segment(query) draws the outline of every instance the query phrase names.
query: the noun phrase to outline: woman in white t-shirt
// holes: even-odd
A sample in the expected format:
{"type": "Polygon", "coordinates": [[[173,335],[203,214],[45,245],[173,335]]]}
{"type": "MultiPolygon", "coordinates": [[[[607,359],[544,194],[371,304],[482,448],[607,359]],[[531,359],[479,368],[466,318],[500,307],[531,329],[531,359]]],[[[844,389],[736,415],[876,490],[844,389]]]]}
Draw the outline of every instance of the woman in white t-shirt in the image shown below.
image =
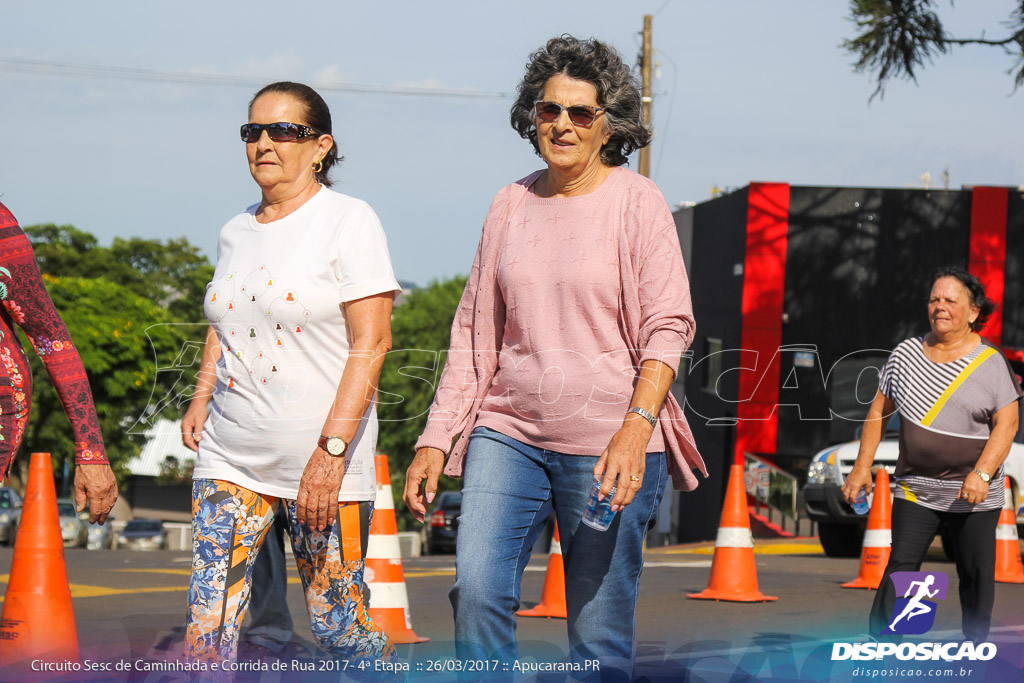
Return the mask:
{"type": "Polygon", "coordinates": [[[230,660],[236,657],[238,632],[248,606],[252,564],[273,521],[276,506],[284,505],[289,517],[292,544],[305,594],[313,633],[322,649],[350,661],[393,660],[395,647],[368,616],[363,596],[363,560],[376,489],[374,462],[377,428],[374,397],[381,366],[391,343],[390,318],[394,294],[400,291],[390,263],[385,235],[373,210],[362,201],[329,190],[328,172],[337,159],[329,110],[321,97],[306,85],[282,81],[257,91],[249,106],[249,122],[241,127],[250,171],[262,194],[261,202],[231,219],[221,230],[215,275],[208,287],[204,309],[210,325],[195,394],[182,423],[184,445],[198,451],[193,484],[193,559],[185,649],[190,662],[230,660]]]}

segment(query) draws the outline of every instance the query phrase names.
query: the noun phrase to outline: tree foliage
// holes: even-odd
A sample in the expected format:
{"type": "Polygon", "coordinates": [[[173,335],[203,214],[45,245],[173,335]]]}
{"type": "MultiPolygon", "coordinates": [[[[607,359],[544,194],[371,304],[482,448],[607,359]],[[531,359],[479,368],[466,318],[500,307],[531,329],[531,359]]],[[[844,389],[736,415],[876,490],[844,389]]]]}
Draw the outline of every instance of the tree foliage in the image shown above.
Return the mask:
{"type": "Polygon", "coordinates": [[[1024,0],[1016,0],[1009,18],[1002,23],[1009,35],[999,39],[954,37],[946,32],[941,20],[934,10],[936,0],[850,0],[850,17],[860,32],[857,36],[842,43],[843,47],[858,58],[855,64],[856,71],[874,73],[878,85],[872,96],[883,95],[886,84],[891,77],[904,78],[916,82],[916,71],[931,63],[936,54],[949,52],[952,46],[974,44],[1000,47],[1015,58],[1015,64],[1006,72],[1014,76],[1014,91],[1024,83],[1024,0]]]}
{"type": "Polygon", "coordinates": [[[137,295],[151,300],[168,310],[175,321],[202,323],[202,304],[206,286],[212,279],[214,268],[200,251],[185,238],[172,239],[165,242],[139,238],[115,238],[110,247],[101,247],[94,236],[69,225],[46,224],[28,227],[25,231],[33,245],[41,271],[60,277],[102,278],[127,288],[137,295]]]}
{"type": "MultiPolygon", "coordinates": [[[[128,461],[138,453],[146,438],[142,430],[133,428],[140,420],[158,414],[178,418],[178,406],[164,397],[178,395],[195,380],[191,354],[201,347],[205,325],[188,324],[200,315],[205,286],[213,272],[209,262],[186,240],[115,240],[111,247],[101,247],[93,235],[68,226],[43,225],[24,228],[34,248],[49,294],[66,325],[88,373],[104,443],[114,471],[122,481],[128,461]]],[[[22,450],[49,451],[57,463],[73,460],[74,446],[70,425],[57,395],[37,355],[28,352],[34,375],[32,405],[22,450]]]]}
{"type": "MultiPolygon", "coordinates": [[[[411,292],[394,311],[392,322],[393,349],[383,367],[378,398],[379,435],[378,451],[388,455],[393,494],[397,497],[396,511],[401,529],[411,528],[413,521],[401,500],[406,470],[414,456],[413,447],[425,425],[428,410],[446,357],[452,321],[466,283],[466,277],[457,277],[411,292]]],[[[441,489],[459,488],[452,480],[442,477],[441,489]]]]}

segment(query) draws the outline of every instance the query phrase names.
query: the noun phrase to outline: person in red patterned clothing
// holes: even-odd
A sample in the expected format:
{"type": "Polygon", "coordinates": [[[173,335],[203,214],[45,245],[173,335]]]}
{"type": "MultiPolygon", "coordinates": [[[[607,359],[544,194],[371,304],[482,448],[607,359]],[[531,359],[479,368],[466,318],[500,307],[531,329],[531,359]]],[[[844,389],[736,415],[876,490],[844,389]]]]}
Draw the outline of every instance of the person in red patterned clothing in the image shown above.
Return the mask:
{"type": "Polygon", "coordinates": [[[23,330],[48,371],[71,423],[74,434],[76,463],[74,484],[76,507],[80,512],[88,504],[91,522],[104,523],[118,496],[116,481],[106,456],[87,375],[66,328],[45,288],[31,245],[11,212],[0,202],[0,355],[0,481],[6,479],[21,443],[30,408],[32,375],[27,356],[18,339],[15,323],[23,330]]]}

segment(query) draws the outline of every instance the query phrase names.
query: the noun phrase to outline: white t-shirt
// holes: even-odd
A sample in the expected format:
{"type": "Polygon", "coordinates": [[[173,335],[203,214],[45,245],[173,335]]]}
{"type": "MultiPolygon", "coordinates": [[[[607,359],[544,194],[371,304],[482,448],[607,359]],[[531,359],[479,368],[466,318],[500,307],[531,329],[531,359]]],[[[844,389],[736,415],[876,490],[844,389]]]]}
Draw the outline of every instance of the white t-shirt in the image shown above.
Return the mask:
{"type": "MultiPolygon", "coordinates": [[[[200,445],[193,477],[226,480],[259,493],[295,500],[302,473],[316,446],[329,411],[334,402],[350,348],[350,338],[343,303],[376,294],[402,291],[393,274],[384,230],[372,209],[363,201],[324,188],[292,214],[264,225],[255,220],[256,205],[231,219],[221,230],[214,279],[208,286],[203,310],[219,337],[222,354],[217,366],[217,383],[200,445]]],[[[377,433],[376,405],[371,403],[345,456],[346,466],[339,501],[374,500],[376,490],[374,462],[377,433]]]]}

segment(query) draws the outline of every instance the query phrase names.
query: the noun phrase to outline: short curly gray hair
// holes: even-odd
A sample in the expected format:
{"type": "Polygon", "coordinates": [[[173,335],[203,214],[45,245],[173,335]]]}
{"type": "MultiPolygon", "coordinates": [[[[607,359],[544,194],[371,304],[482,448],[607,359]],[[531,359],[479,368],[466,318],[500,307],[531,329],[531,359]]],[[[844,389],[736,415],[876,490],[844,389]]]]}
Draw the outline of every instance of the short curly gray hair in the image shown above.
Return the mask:
{"type": "Polygon", "coordinates": [[[511,126],[524,138],[530,140],[536,152],[540,155],[534,111],[534,102],[542,97],[544,88],[549,79],[558,74],[593,84],[597,91],[597,103],[605,109],[604,119],[606,129],[612,134],[601,150],[601,161],[610,166],[624,165],[633,151],[647,146],[651,140],[651,130],[642,122],[642,98],[635,78],[618,53],[613,47],[594,39],[581,41],[570,35],[564,34],[548,41],[545,47],[531,54],[524,76],[518,87],[518,96],[510,112],[511,126]]]}

